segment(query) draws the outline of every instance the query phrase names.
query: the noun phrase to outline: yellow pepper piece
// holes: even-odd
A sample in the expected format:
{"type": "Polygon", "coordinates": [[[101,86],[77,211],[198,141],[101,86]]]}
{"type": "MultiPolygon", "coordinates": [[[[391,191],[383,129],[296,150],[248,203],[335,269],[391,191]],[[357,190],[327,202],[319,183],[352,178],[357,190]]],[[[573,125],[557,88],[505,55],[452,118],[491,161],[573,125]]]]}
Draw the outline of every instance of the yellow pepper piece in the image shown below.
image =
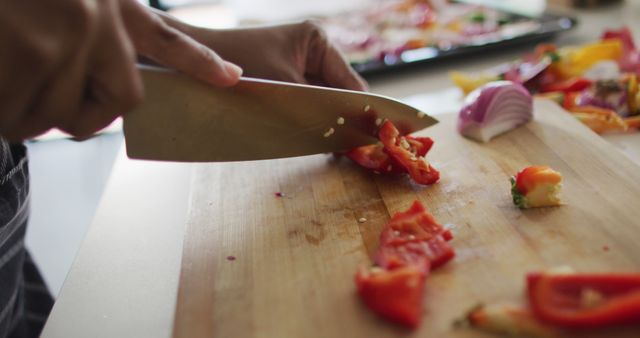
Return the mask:
{"type": "Polygon", "coordinates": [[[454,84],[462,90],[465,95],[469,94],[473,90],[489,82],[495,81],[499,80],[499,76],[487,74],[483,74],[476,76],[472,76],[459,72],[453,71],[449,75],[454,84]]]}
{"type": "Polygon", "coordinates": [[[596,63],[605,60],[617,60],[621,58],[623,54],[623,43],[618,39],[609,39],[603,41],[589,44],[579,47],[564,48],[559,51],[560,61],[554,65],[555,70],[560,74],[563,79],[567,79],[580,76],[592,66],[596,63]]]}

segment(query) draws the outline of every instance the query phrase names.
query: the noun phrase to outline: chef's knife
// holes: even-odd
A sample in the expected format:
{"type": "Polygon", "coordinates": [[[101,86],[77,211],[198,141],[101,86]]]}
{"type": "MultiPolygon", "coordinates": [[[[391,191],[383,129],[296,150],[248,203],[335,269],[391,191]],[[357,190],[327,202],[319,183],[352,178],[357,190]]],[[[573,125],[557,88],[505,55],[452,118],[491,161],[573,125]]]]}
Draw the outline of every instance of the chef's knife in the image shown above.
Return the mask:
{"type": "Polygon", "coordinates": [[[435,119],[403,103],[383,96],[359,92],[249,78],[242,78],[238,84],[229,88],[213,87],[171,70],[147,67],[140,67],[145,89],[145,98],[142,104],[124,117],[124,129],[128,156],[132,158],[155,160],[189,162],[237,161],[279,158],[340,151],[376,142],[375,134],[378,124],[384,119],[390,119],[404,134],[423,129],[437,123],[435,119]]]}

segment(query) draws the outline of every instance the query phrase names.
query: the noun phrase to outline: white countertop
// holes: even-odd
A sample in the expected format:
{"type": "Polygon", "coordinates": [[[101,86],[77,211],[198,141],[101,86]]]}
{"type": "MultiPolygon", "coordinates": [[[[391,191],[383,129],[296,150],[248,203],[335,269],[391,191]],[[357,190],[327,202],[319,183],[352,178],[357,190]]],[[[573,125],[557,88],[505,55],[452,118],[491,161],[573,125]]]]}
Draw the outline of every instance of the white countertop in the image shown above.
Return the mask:
{"type": "MultiPolygon", "coordinates": [[[[93,222],[76,257],[43,333],[43,337],[79,338],[92,337],[171,337],[182,252],[182,243],[189,197],[192,165],[128,160],[121,150],[93,222]]],[[[452,112],[460,94],[452,89],[446,73],[454,69],[465,71],[479,70],[516,57],[526,49],[517,48],[484,56],[462,59],[375,78],[371,83],[372,92],[403,98],[416,105],[426,105],[425,112],[452,112]]],[[[579,12],[581,24],[576,30],[560,38],[557,42],[574,44],[596,39],[604,27],[617,27],[625,23],[640,37],[640,2],[628,1],[621,6],[579,12]]],[[[640,134],[609,137],[621,148],[625,148],[628,154],[640,157],[639,143],[640,134]]]]}

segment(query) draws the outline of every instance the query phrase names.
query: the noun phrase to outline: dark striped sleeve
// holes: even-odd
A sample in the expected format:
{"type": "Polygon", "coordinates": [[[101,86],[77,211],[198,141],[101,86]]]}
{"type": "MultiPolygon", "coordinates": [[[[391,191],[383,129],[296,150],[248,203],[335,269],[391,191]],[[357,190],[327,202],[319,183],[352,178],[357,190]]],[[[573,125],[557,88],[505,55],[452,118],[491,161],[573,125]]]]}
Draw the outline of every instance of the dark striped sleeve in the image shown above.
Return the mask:
{"type": "Polygon", "coordinates": [[[29,210],[29,193],[28,170],[26,159],[26,152],[22,146],[12,147],[0,139],[0,338],[8,337],[10,331],[16,326],[22,314],[22,269],[25,255],[24,240],[27,218],[29,210]]]}
{"type": "Polygon", "coordinates": [[[25,248],[24,241],[29,211],[30,192],[26,148],[22,145],[11,146],[0,138],[0,338],[25,338],[38,337],[53,304],[53,300],[48,291],[43,280],[25,248]]]}

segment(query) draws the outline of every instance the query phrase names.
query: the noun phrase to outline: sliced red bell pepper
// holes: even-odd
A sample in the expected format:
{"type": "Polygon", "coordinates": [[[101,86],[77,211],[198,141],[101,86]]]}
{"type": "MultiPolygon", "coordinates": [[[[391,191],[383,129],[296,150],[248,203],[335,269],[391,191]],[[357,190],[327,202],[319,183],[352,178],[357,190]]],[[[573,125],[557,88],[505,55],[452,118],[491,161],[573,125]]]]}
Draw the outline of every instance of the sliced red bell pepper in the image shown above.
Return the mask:
{"type": "Polygon", "coordinates": [[[577,99],[580,94],[580,92],[567,92],[569,93],[565,93],[562,106],[566,109],[570,109],[574,107],[576,107],[576,103],[577,99]]]}
{"type": "Polygon", "coordinates": [[[532,273],[527,276],[527,289],[529,301],[535,315],[542,321],[559,326],[575,328],[593,328],[640,322],[640,273],[614,274],[554,274],[532,273]]]}
{"type": "Polygon", "coordinates": [[[431,268],[436,268],[443,265],[455,256],[454,250],[448,242],[453,237],[450,231],[442,227],[419,201],[415,201],[411,207],[405,212],[399,212],[395,214],[382,232],[380,238],[380,248],[376,254],[374,261],[381,267],[391,267],[398,266],[403,261],[409,263],[416,259],[412,257],[425,257],[429,260],[431,268]]]}
{"type": "Polygon", "coordinates": [[[439,266],[445,263],[454,256],[453,248],[446,242],[452,238],[451,232],[441,226],[418,200],[407,211],[396,213],[385,227],[381,234],[380,245],[375,255],[374,260],[377,266],[370,269],[361,268],[355,277],[359,295],[368,306],[375,312],[391,320],[413,328],[419,324],[422,313],[422,302],[424,283],[432,265],[439,266]]]}
{"type": "MultiPolygon", "coordinates": [[[[381,144],[374,144],[355,148],[347,152],[345,155],[349,158],[363,167],[379,173],[390,174],[395,174],[406,173],[407,171],[401,164],[386,152],[384,146],[381,144]]],[[[406,140],[416,151],[421,156],[426,156],[427,152],[430,150],[434,143],[432,139],[427,137],[417,137],[405,136],[406,140]]]]}
{"type": "Polygon", "coordinates": [[[562,177],[559,173],[547,166],[529,166],[517,173],[515,179],[515,187],[519,193],[525,195],[537,185],[546,183],[557,184],[561,181],[562,177]]]}
{"type": "Polygon", "coordinates": [[[387,270],[376,267],[369,269],[365,268],[361,268],[358,272],[355,278],[358,293],[368,307],[378,314],[395,322],[414,328],[418,326],[422,317],[424,288],[426,276],[418,267],[412,266],[406,266],[397,269],[387,270]]]}
{"type": "Polygon", "coordinates": [[[399,132],[391,122],[386,121],[382,126],[379,132],[379,138],[383,144],[386,152],[390,155],[402,165],[416,183],[428,185],[439,181],[439,172],[428,163],[425,156],[431,146],[423,148],[416,148],[411,141],[412,139],[407,137],[401,136],[399,132]]]}
{"type": "Polygon", "coordinates": [[[549,92],[564,92],[562,93],[578,92],[590,87],[594,82],[585,78],[577,77],[579,78],[575,78],[558,82],[545,84],[540,87],[540,91],[544,93],[549,92]]]}
{"type": "Polygon", "coordinates": [[[401,245],[395,244],[390,244],[380,248],[376,253],[374,260],[378,266],[393,268],[399,266],[403,266],[407,261],[414,262],[419,260],[415,257],[426,257],[429,263],[430,269],[435,269],[445,264],[455,257],[455,252],[449,243],[440,235],[429,240],[409,242],[401,245]]]}
{"type": "Polygon", "coordinates": [[[384,151],[384,147],[382,145],[374,144],[355,148],[347,152],[346,156],[358,164],[363,167],[379,173],[393,174],[394,173],[403,173],[407,171],[384,151]]]}
{"type": "Polygon", "coordinates": [[[429,258],[417,250],[409,250],[401,246],[380,246],[375,254],[374,259],[376,266],[387,270],[391,270],[407,266],[413,266],[424,272],[426,276],[431,268],[431,266],[429,258]]]}

